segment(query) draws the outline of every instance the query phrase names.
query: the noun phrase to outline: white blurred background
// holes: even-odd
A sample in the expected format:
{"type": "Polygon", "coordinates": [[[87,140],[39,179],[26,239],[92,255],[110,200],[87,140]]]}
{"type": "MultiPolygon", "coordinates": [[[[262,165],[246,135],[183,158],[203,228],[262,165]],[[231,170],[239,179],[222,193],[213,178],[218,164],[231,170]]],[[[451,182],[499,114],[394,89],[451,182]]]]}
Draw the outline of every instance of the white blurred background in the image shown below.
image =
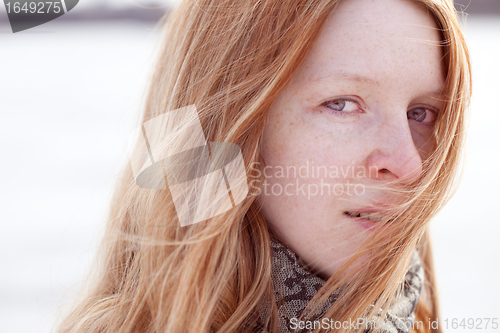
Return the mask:
{"type": "MultiPolygon", "coordinates": [[[[153,61],[152,55],[158,34],[155,21],[169,5],[175,7],[176,1],[111,0],[84,0],[62,18],[14,35],[8,25],[5,8],[0,5],[0,109],[2,117],[0,124],[1,182],[0,203],[2,211],[0,241],[0,332],[16,333],[51,332],[62,311],[72,301],[94,253],[104,223],[112,188],[121,167],[127,160],[126,147],[128,136],[139,116],[144,89],[153,61]],[[97,20],[93,14],[97,11],[106,12],[110,17],[97,20]]],[[[493,212],[500,203],[500,129],[500,109],[498,99],[500,95],[500,16],[472,14],[464,26],[472,53],[474,76],[474,94],[468,139],[467,162],[462,184],[455,196],[432,223],[436,267],[443,319],[500,318],[500,214],[493,212]]],[[[469,330],[448,328],[448,332],[469,330]]],[[[487,333],[499,330],[480,330],[487,333]]]]}

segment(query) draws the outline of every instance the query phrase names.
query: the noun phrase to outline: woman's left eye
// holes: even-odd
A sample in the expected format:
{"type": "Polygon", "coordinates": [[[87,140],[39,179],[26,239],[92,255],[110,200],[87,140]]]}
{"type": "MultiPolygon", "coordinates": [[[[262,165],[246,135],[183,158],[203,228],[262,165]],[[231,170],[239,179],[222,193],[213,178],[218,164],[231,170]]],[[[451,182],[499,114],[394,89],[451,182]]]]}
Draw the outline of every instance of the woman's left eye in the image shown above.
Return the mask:
{"type": "Polygon", "coordinates": [[[355,102],[348,99],[337,99],[335,100],[331,100],[324,103],[325,106],[335,111],[340,112],[344,112],[346,113],[359,111],[360,109],[359,105],[355,102]]]}
{"type": "Polygon", "coordinates": [[[409,120],[410,119],[426,124],[433,124],[435,121],[436,117],[436,113],[427,108],[421,107],[410,110],[410,111],[407,112],[407,116],[409,120]]]}

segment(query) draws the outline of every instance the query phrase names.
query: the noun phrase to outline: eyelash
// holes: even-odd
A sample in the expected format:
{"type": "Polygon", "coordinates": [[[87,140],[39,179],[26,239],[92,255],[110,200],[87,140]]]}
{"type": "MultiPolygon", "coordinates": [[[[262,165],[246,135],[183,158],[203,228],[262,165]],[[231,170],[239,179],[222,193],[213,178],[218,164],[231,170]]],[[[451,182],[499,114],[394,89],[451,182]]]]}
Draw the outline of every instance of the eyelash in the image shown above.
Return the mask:
{"type": "Polygon", "coordinates": [[[359,102],[355,99],[347,97],[340,97],[342,98],[337,98],[325,101],[321,105],[325,107],[331,112],[339,116],[345,117],[346,116],[357,116],[357,112],[348,112],[335,110],[327,106],[330,104],[337,101],[346,101],[351,102],[357,105],[360,111],[364,111],[359,102]]]}
{"type": "Polygon", "coordinates": [[[431,107],[419,105],[414,107],[407,112],[413,111],[419,109],[424,109],[428,112],[432,113],[434,117],[434,121],[433,121],[429,123],[420,122],[413,119],[408,118],[408,120],[412,120],[418,124],[420,126],[424,126],[430,128],[434,127],[437,121],[439,111],[431,107]]]}
{"type": "MultiPolygon", "coordinates": [[[[342,98],[337,98],[325,101],[321,105],[327,108],[328,108],[329,112],[336,114],[338,116],[344,117],[349,116],[357,116],[357,112],[348,112],[335,110],[327,106],[330,104],[337,101],[346,101],[351,102],[357,105],[359,109],[359,110],[364,111],[363,106],[362,108],[360,104],[356,99],[345,97],[340,97],[342,98]]],[[[437,118],[438,114],[438,112],[429,107],[423,106],[417,106],[413,108],[407,111],[407,112],[420,108],[426,109],[428,112],[432,112],[434,113],[434,117],[437,118]]],[[[430,123],[416,122],[420,125],[428,127],[433,127],[435,123],[436,122],[430,123]]]]}

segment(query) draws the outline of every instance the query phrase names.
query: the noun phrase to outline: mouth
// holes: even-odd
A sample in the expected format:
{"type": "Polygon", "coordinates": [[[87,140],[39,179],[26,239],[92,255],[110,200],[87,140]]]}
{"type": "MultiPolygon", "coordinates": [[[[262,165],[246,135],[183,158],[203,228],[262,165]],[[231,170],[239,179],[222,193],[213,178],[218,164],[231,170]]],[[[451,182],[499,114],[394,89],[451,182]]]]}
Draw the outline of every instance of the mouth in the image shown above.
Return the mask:
{"type": "Polygon", "coordinates": [[[366,213],[351,211],[344,211],[344,215],[345,215],[351,218],[369,220],[367,221],[376,222],[381,222],[385,220],[386,220],[386,216],[378,212],[370,212],[366,213]]]}

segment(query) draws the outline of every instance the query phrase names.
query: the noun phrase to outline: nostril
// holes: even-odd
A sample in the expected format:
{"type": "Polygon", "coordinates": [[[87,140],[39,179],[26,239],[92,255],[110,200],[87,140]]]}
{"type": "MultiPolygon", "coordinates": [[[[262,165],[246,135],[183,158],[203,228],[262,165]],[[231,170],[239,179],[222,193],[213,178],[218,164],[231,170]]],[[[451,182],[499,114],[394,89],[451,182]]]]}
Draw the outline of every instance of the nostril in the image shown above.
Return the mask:
{"type": "Polygon", "coordinates": [[[390,171],[388,169],[384,168],[380,170],[379,171],[379,172],[384,173],[389,173],[390,171]]]}

